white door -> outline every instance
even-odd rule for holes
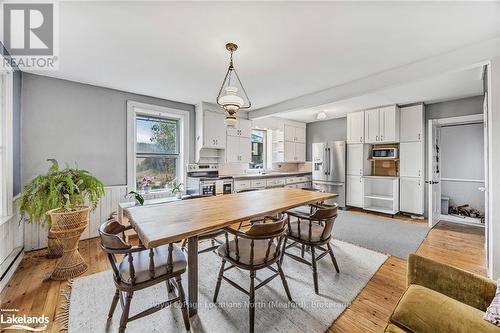
[[[364,159],[363,155],[364,149],[364,144],[348,144],[347,147],[347,175],[363,175],[363,171]]]
[[[239,133],[238,135],[242,137],[250,138],[251,137],[252,127],[252,121],[250,120],[242,119],[238,119],[238,125]]]
[[[400,177],[422,177],[423,173],[422,166],[423,166],[422,145],[420,142],[411,142],[407,143],[400,143]]]
[[[300,162],[305,162],[306,158],[306,145],[303,143],[295,143],[295,161]]]
[[[411,213],[421,215],[424,213],[423,197],[423,193],[422,189],[423,187],[422,180],[418,178],[400,177],[400,210],[407,213]]]
[[[250,163],[251,161],[251,141],[250,139],[245,137],[241,137],[240,139],[239,137],[239,150],[240,162],[243,163]]]
[[[295,131],[296,142],[303,143],[307,142],[306,141],[306,129],[307,128],[297,127],[296,126]]]
[[[397,112],[398,112],[398,108],[395,106],[388,106],[390,107],[379,108],[379,124],[380,128],[379,130],[380,134],[379,141],[384,143],[391,142],[395,142],[399,141],[399,133],[398,120],[399,120]]]
[[[347,143],[364,143],[364,112],[356,112],[354,113],[349,113],[347,116]]]
[[[235,163],[239,162],[240,150],[240,139],[239,137],[231,136],[227,136],[226,149],[226,162],[229,163]]]
[[[285,141],[284,144],[284,161],[287,162],[294,162],[295,160],[295,143],[293,142]]]
[[[426,182],[428,185],[428,215],[429,227],[433,227],[439,222],[441,211],[441,177],[440,148],[440,128],[437,123],[437,120],[429,120],[428,125],[428,179]]]
[[[217,148],[224,149],[225,145],[226,137],[226,131],[224,122],[225,116],[221,114],[214,112],[204,112],[204,122],[203,126],[204,146],[210,148]]]
[[[423,105],[414,105],[416,106],[405,107],[400,109],[400,142],[412,142],[417,141],[421,142],[423,139]]]
[[[379,143],[380,126],[379,117],[379,112],[378,108],[373,110],[368,110],[364,112],[365,118],[365,128],[364,135],[366,143]]]
[[[288,125],[284,125],[284,140],[287,141],[294,142],[295,140],[295,127],[293,126]]]
[[[349,206],[358,207],[363,208],[363,193],[364,189],[363,178],[362,176],[352,176],[348,175],[346,178],[347,182],[346,193],[346,204]]]

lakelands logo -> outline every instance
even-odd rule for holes
[[[11,3],[7,2],[2,5],[3,15],[3,35],[2,42],[10,55],[9,59],[3,60],[9,62],[10,67],[16,67],[27,70],[55,70],[58,66],[58,41],[57,36],[58,21],[57,2],[48,2],[40,3],[35,2],[25,3]]]
[[[41,332],[46,331],[49,323],[49,317],[44,315],[39,316],[35,316],[21,315],[15,313],[19,311],[16,309],[1,309],[2,313],[0,315],[0,329],[3,333],[4,330],[17,330],[33,332]],[[14,312],[11,314],[4,314],[4,313]]]

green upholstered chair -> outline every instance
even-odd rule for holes
[[[396,307],[385,330],[386,333],[403,333],[407,332],[418,333],[470,333],[474,332],[489,333],[500,333],[500,328],[482,319],[497,290],[495,281],[413,254],[410,254],[408,262],[407,283],[408,287]]]

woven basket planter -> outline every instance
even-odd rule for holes
[[[89,207],[84,206],[71,210],[60,208],[52,210],[46,213],[51,216],[51,225],[50,232],[57,237],[63,248],[63,256],[58,260],[55,268],[51,275],[51,279],[56,280],[65,280],[73,278],[80,275],[86,271],[88,267],[78,250],[78,245],[80,237],[88,224],[89,218]]]

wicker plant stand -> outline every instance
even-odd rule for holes
[[[82,233],[88,225],[89,215],[89,207],[82,206],[74,210],[69,211],[61,208],[55,209],[48,212],[51,218],[51,231],[61,243],[63,248],[63,256],[58,260],[55,268],[51,275],[51,279],[56,280],[65,280],[73,278],[80,275],[86,271],[88,267],[78,250],[78,245],[80,237]]]

